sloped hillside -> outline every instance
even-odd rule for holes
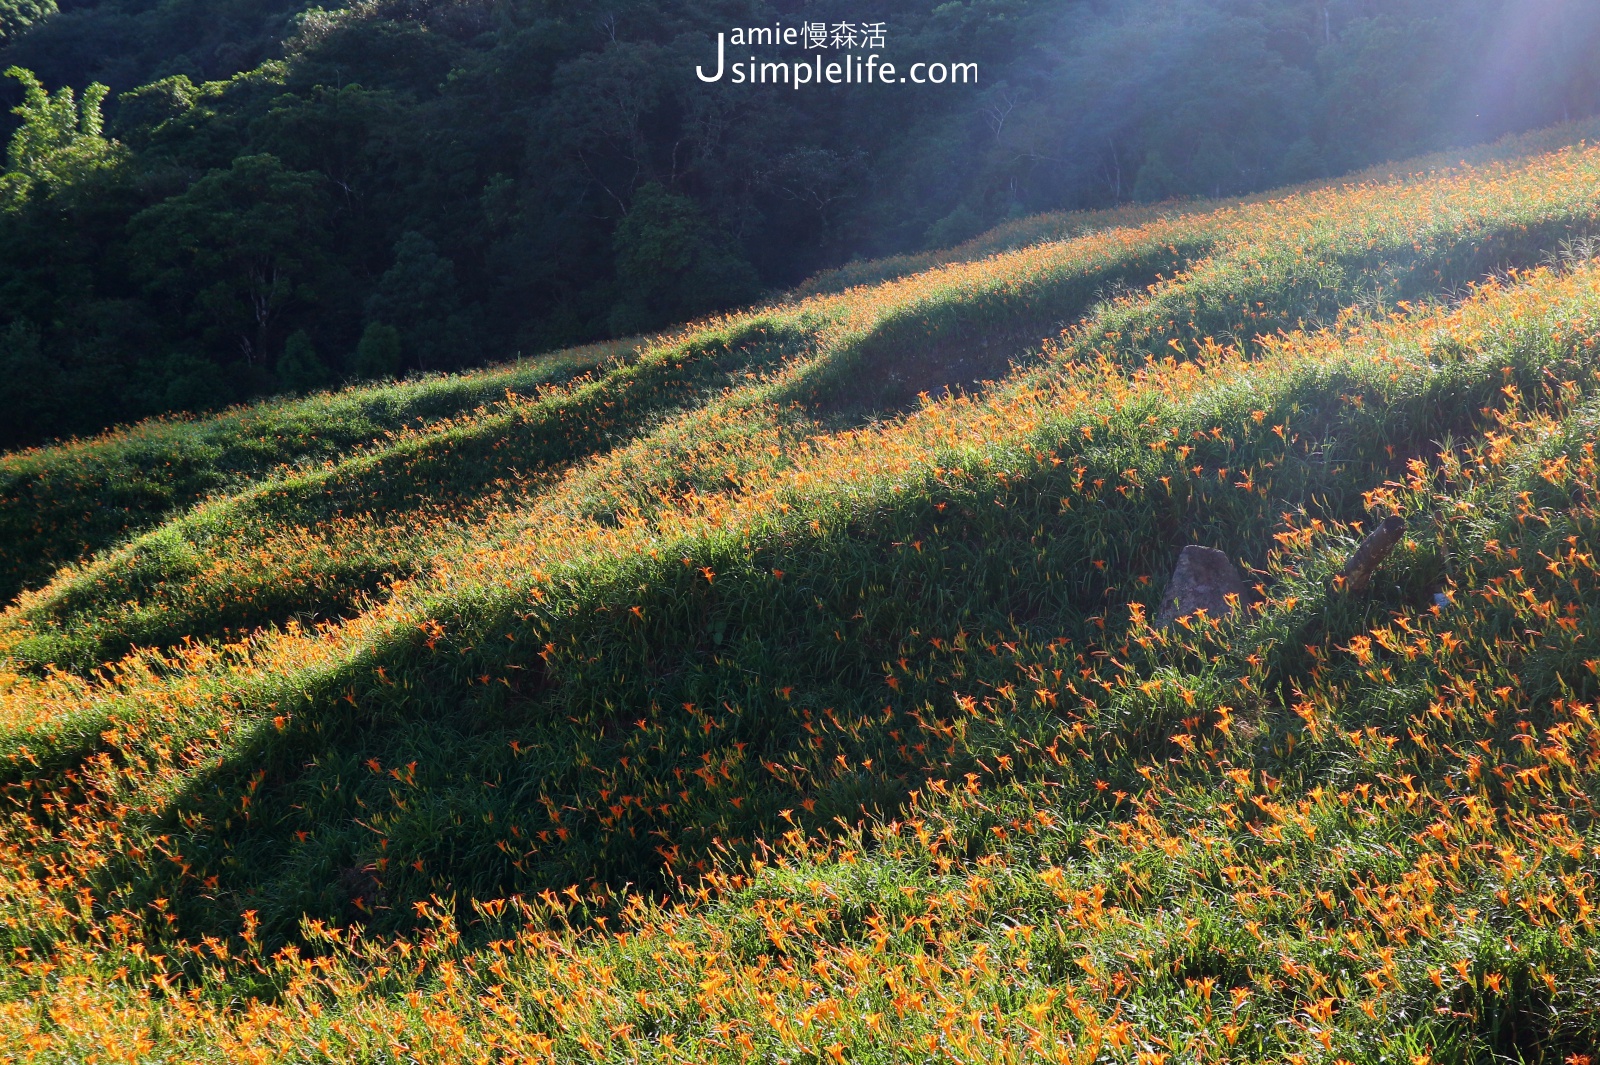
[[[48,523],[10,494],[0,516],[75,563],[20,595],[0,620],[0,944],[18,960],[0,985],[0,1040],[16,1059],[1050,1061],[1581,1061],[1600,1038],[1594,912],[1600,665],[1596,591],[1600,149],[1579,147],[1174,213],[698,323],[630,350],[449,384],[417,424],[267,441],[270,411],[160,426],[4,460],[51,499]],[[1152,625],[1177,553],[1194,542],[1224,549],[1254,588],[1235,616]],[[1340,575],[1363,533],[1398,513],[1406,534],[1364,589]],[[105,519],[92,500],[136,471],[150,500]],[[193,453],[202,472],[150,473]]]

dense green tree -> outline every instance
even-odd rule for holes
[[[215,361],[185,351],[173,351],[143,362],[139,379],[143,391],[140,406],[149,409],[166,411],[171,410],[204,411],[222,407],[240,398],[237,378],[225,373]]]
[[[302,392],[317,390],[332,383],[333,376],[328,366],[321,360],[309,335],[305,330],[298,330],[287,338],[283,352],[277,362],[276,371],[279,383],[287,391]]]
[[[640,187],[627,214],[615,231],[616,271],[619,299],[609,321],[614,334],[627,335],[663,321],[682,320],[753,298],[759,290],[758,278],[749,263],[741,256],[733,242],[709,226],[692,200],[653,183]]]
[[[266,356],[275,325],[290,306],[316,302],[314,280],[322,259],[321,241],[327,208],[320,175],[291,171],[272,155],[238,157],[228,170],[213,171],[186,192],[140,213],[129,222],[134,268],[152,292],[179,308],[207,341],[230,343],[247,365],[255,365]]]
[[[15,208],[37,189],[46,195],[55,195],[88,182],[92,173],[115,163],[117,146],[103,136],[102,104],[109,90],[99,83],[88,86],[80,102],[71,87],[62,87],[51,95],[31,72],[14,66],[4,74],[22,83],[24,100],[13,111],[21,120],[9,141],[5,173],[0,176],[0,208]]]
[[[55,0],[0,0],[0,43],[15,36],[59,12]]]
[[[399,332],[395,327],[379,322],[373,322],[368,325],[362,334],[353,361],[353,370],[358,377],[366,379],[383,379],[396,376],[402,369],[404,356]]]
[[[4,435],[11,440],[35,439],[51,434],[63,421],[62,405],[71,401],[56,363],[44,356],[38,330],[25,320],[17,320],[0,333],[0,409],[13,419]]]
[[[406,232],[394,248],[394,263],[380,278],[366,305],[367,320],[394,326],[401,343],[401,364],[425,371],[459,366],[474,340],[468,316],[463,313],[454,265],[439,254],[436,244],[417,232]]]
[[[58,0],[0,0],[0,12],[8,5],[18,10],[33,9],[29,25],[8,37],[0,36],[5,60],[35,70],[46,83],[82,85],[97,79],[119,92],[178,73],[199,81],[226,77],[282,55],[282,40],[293,32],[293,19],[310,4],[305,0],[149,0],[68,0],[57,14]]]
[[[148,146],[150,133],[163,124],[182,116],[195,106],[201,92],[187,75],[177,74],[120,94],[118,101],[117,127],[137,148]]]

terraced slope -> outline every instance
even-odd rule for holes
[[[787,435],[805,438],[867,413],[902,406],[919,391],[976,385],[1091,305],[1107,285],[1140,286],[1183,272],[1104,324],[1129,354],[1334,320],[1352,303],[1402,299],[1461,284],[1496,268],[1531,263],[1593,219],[1584,184],[1593,180],[1581,161],[1559,178],[1521,165],[1347,191],[1321,190],[1282,204],[1227,209],[1021,251],[870,289],[752,312],[665,339],[597,379],[484,408],[325,467],[268,479],[171,522],[28,596],[0,641],[23,665],[88,670],[137,646],[163,646],[266,624],[350,616],[395,582],[416,579],[459,543],[489,537],[505,513],[542,491],[568,464],[617,445],[670,411],[688,416],[718,384],[729,392],[720,402],[754,410],[752,426],[771,420],[770,404],[800,404],[803,411],[782,416]],[[630,462],[632,471],[608,479],[653,478],[672,464]]]
[[[1126,206],[1102,211],[1061,211],[1021,217],[999,225],[953,247],[853,262],[816,274],[792,290],[795,298],[845,290],[854,286],[878,284],[950,264],[973,262],[996,254],[1113,229],[1126,228],[1157,220],[1217,210],[1219,202],[1202,200]],[[1509,136],[1498,141],[1377,166],[1353,175],[1232,201],[1236,204],[1252,204],[1325,188],[1359,184],[1385,184],[1470,164],[1481,165],[1525,158],[1600,139],[1600,123],[1588,118],[1557,127]]]
[[[347,390],[336,394],[240,408],[217,417],[194,420],[160,419],[67,445],[13,453],[0,458],[0,594],[9,597],[47,580],[57,568],[188,509],[204,497],[234,490],[287,468],[312,466],[515,395],[527,394],[590,370],[631,350],[632,341],[581,349],[473,375]]]
[[[589,377],[220,496],[18,600],[0,636],[0,944],[20,960],[0,986],[0,1038],[15,1056],[469,1060],[1460,1061],[1580,1059],[1596,1042],[1597,680],[1595,431],[1600,401],[1600,270],[1585,255],[1600,205],[1600,151],[1582,147],[1529,159],[1192,213],[701,324]],[[1194,541],[1223,548],[1245,568],[1260,598],[1234,619],[1149,627],[1176,552]],[[1391,512],[1407,516],[1407,538],[1360,594],[1337,576],[1361,534]]]

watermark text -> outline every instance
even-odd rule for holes
[[[717,34],[715,66],[697,65],[696,76],[704,83],[726,82],[736,85],[787,85],[797,89],[809,86],[840,85],[976,85],[979,79],[977,62],[939,61],[891,62],[876,52],[886,47],[888,34],[885,22],[792,24],[737,28]],[[747,49],[776,49],[799,48],[814,54],[790,58],[777,55],[738,54]]]

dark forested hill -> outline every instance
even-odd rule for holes
[[[10,66],[7,170],[0,180],[0,445],[19,445],[167,410],[207,409],[252,395],[480,363],[569,342],[648,330],[729,306],[847,259],[956,243],[995,223],[1042,210],[1242,193],[1592,113],[1600,106],[1600,8],[1583,0],[901,0],[762,3],[748,0],[364,0],[332,11],[289,0],[0,0],[0,67]],[[883,60],[978,64],[976,85],[708,85],[694,71],[715,62],[717,33],[776,24],[862,27],[881,22]],[[754,47],[763,60],[811,58],[802,48]],[[866,40],[826,50],[867,55]]]

